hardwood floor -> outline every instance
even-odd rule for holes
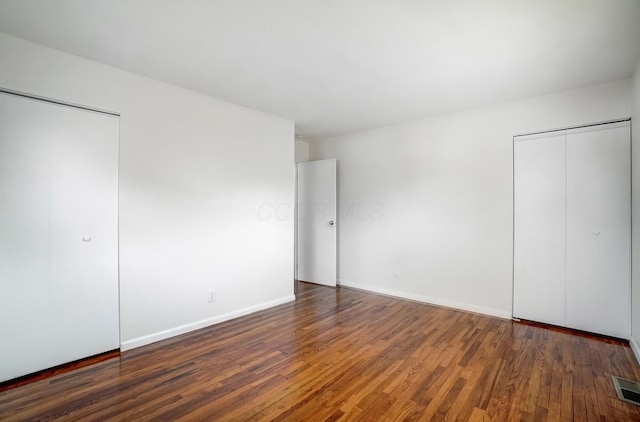
[[[0,420],[80,420],[84,421],[183,420],[274,420],[278,421],[397,420],[576,420],[640,420],[640,408],[617,399],[610,375],[640,380],[640,369],[629,347],[623,343],[529,325],[346,289],[336,289],[300,283],[295,302],[120,354],[121,356],[0,393]]]

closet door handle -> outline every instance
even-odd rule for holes
[[[89,236],[83,236],[82,239],[82,241],[86,243],[91,242],[92,238]]]

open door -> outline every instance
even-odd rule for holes
[[[337,242],[336,227],[337,223],[336,214],[336,159],[331,159],[306,162],[297,164],[297,267],[296,276],[298,280],[310,282],[335,287],[337,274],[336,253]]]

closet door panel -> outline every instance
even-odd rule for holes
[[[47,321],[41,322],[34,318],[34,313],[47,313],[51,288],[49,280],[49,221],[48,212],[49,206],[48,189],[49,148],[45,137],[50,128],[47,110],[39,108],[34,109],[28,100],[18,101],[0,93],[0,345],[0,382],[42,369],[37,363],[39,352],[49,344],[46,332],[42,337],[24,334],[48,329]],[[37,127],[33,127],[32,118],[41,122]]]
[[[556,325],[564,325],[565,321],[565,144],[564,133],[553,136],[517,138],[514,144],[514,300],[514,317],[543,322]]]
[[[630,169],[630,135],[629,126],[626,122],[622,127],[608,125],[586,131],[571,131],[567,136],[567,327],[629,339],[630,331]]]
[[[50,233],[51,257],[51,284],[56,287],[52,296],[54,322],[66,328],[59,331],[58,344],[61,350],[68,354],[70,344],[74,345],[73,360],[119,348],[118,299],[118,197],[118,118],[93,112],[64,109],[63,114],[57,117],[62,129],[61,133],[50,136],[52,144],[50,164],[51,184],[51,203],[50,216],[52,223]],[[80,334],[84,341],[77,341]]]

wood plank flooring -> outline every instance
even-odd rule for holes
[[[640,408],[617,399],[610,375],[640,380],[640,369],[629,347],[623,343],[529,325],[342,288],[334,289],[300,282],[296,302],[267,310],[121,354],[121,356],[0,393],[0,421],[44,420],[121,421],[167,420],[246,421],[258,420],[293,421],[500,420],[551,421],[640,420]]]

